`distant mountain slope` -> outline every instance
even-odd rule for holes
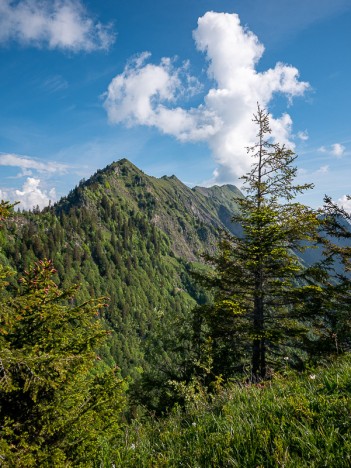
[[[52,259],[57,270],[57,280],[63,287],[79,283],[78,301],[83,301],[91,297],[104,296],[110,298],[103,315],[107,328],[111,330],[109,345],[100,354],[110,364],[117,363],[125,374],[138,375],[151,369],[162,368],[167,378],[181,378],[187,371],[181,351],[189,340],[191,311],[196,303],[205,301],[206,293],[195,284],[189,272],[192,262],[201,262],[201,253],[215,251],[221,228],[237,235],[241,232],[240,226],[230,221],[238,209],[236,200],[244,195],[233,185],[189,188],[174,176],[158,178],[148,176],[124,158],[108,166],[80,184],[56,204],[43,210],[17,214],[0,233],[0,262],[9,264],[20,272],[35,260],[46,257]],[[309,249],[300,257],[308,264],[321,258],[319,249]]]
[[[125,158],[99,171],[87,181],[82,183],[55,206],[56,211],[67,210],[68,206],[81,203],[92,205],[94,198],[90,193],[101,186],[106,197],[113,201],[124,200],[130,208],[147,216],[151,223],[162,230],[169,237],[174,254],[189,260],[199,259],[199,254],[205,250],[213,250],[218,236],[218,229],[226,228],[235,234],[240,228],[231,222],[231,217],[237,210],[235,198],[244,196],[234,185],[215,186],[208,188],[196,187],[191,189],[174,176],[169,177],[155,178],[147,175]]]
[[[201,261],[200,253],[215,250],[220,228],[228,228],[234,233],[240,228],[231,224],[230,218],[237,209],[235,198],[243,195],[233,186],[190,189],[175,177],[163,177],[159,179],[148,176],[127,160],[123,159],[100,170],[88,180],[82,182],[56,204],[39,212],[19,213],[13,222],[9,223],[3,234],[3,262],[7,262],[20,271],[28,267],[31,262],[44,257],[52,258],[58,271],[57,278],[63,286],[78,282],[81,286],[78,297],[81,301],[93,296],[109,296],[109,304],[104,314],[107,326],[113,330],[109,345],[102,353],[108,362],[116,362],[126,374],[136,375],[147,367],[155,353],[169,363],[167,372],[182,373],[177,364],[180,358],[176,344],[187,332],[184,328],[195,302],[204,300],[203,294],[194,283],[189,274],[189,261]]]

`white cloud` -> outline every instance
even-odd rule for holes
[[[56,201],[56,192],[54,188],[53,188],[48,191],[40,188],[41,180],[39,179],[29,177],[23,185],[22,190],[14,189],[6,189],[4,190],[0,189],[0,198],[6,200],[13,201],[20,201],[18,208],[23,209],[32,209],[37,206],[42,208],[48,205],[50,201],[52,202]]]
[[[22,171],[21,175],[31,175],[30,170],[35,170],[41,173],[58,173],[62,174],[66,173],[69,167],[68,165],[63,164],[55,162],[43,162],[30,158],[26,156],[20,156],[15,154],[5,153],[0,153],[0,166],[15,167],[19,167]]]
[[[53,176],[58,174],[62,175],[68,172],[69,166],[67,165],[55,162],[44,162],[24,156],[20,156],[15,154],[4,153],[0,154],[0,167],[16,167],[20,168],[20,172],[13,178],[18,178],[27,177],[21,190],[13,188],[5,189],[0,189],[0,198],[5,200],[16,201],[20,201],[19,208],[30,209],[38,205],[41,208],[48,205],[50,200],[53,202],[57,199],[55,188],[46,189],[42,188],[42,177],[45,177],[45,183],[48,184],[48,180]],[[28,177],[34,174],[39,174],[39,177]]]
[[[324,153],[328,153],[333,156],[337,158],[341,158],[344,155],[346,147],[339,143],[335,143],[327,147],[325,146],[320,146],[322,147],[318,148],[318,151]]]
[[[168,58],[162,59],[160,65],[146,63],[151,54],[144,52],[130,61],[122,74],[116,76],[109,85],[105,98],[104,106],[107,111],[111,123],[124,123],[129,126],[138,124],[156,127],[164,133],[174,135],[181,140],[198,140],[205,139],[216,131],[218,124],[218,120],[215,115],[202,106],[196,109],[186,110],[180,107],[169,108],[165,105],[175,103],[180,96],[192,95],[200,89],[196,79],[187,74],[187,62],[181,67],[175,68],[172,60]]]
[[[310,138],[309,137],[307,130],[303,131],[299,131],[297,134],[297,136],[300,140],[304,141],[306,141]]]
[[[345,151],[345,147],[339,143],[334,143],[336,144],[331,145],[331,151],[332,155],[338,158],[341,158],[343,155]]]
[[[47,47],[51,49],[62,49],[76,52],[80,51],[107,50],[115,40],[115,36],[111,30],[111,25],[104,25],[90,17],[83,4],[78,0],[22,0],[18,1],[8,0],[0,0],[0,43],[14,40],[24,45],[30,45],[38,47]]]
[[[324,165],[320,167],[316,172],[318,174],[325,174],[329,172],[329,165]]]
[[[195,83],[184,68],[176,68],[170,59],[163,59],[159,65],[147,64],[150,54],[144,53],[128,64],[123,72],[112,80],[106,93],[104,105],[111,123],[119,124],[152,126],[167,134],[172,135],[182,141],[207,141],[219,166],[214,175],[215,182],[234,181],[248,170],[251,162],[246,152],[246,148],[254,143],[257,130],[252,122],[252,115],[257,109],[257,102],[266,109],[276,93],[285,95],[290,103],[294,96],[302,96],[309,88],[309,83],[299,81],[299,73],[296,68],[279,62],[271,69],[261,72],[256,71],[256,67],[264,51],[264,47],[253,33],[241,25],[238,15],[221,13],[208,12],[199,19],[197,28],[193,34],[197,49],[205,53],[208,64],[208,75],[214,85],[205,96],[202,104],[195,108],[187,109],[176,104],[180,97],[184,97],[189,89],[189,83]],[[274,140],[293,147],[291,131],[292,127],[291,117],[286,113],[278,118],[271,117],[272,136]]]
[[[337,204],[341,207],[347,212],[351,213],[351,200],[347,195],[343,195],[342,197],[338,199]]]

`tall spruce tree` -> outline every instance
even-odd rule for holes
[[[294,181],[297,170],[292,164],[297,157],[291,150],[272,141],[268,113],[259,107],[253,119],[258,128],[256,144],[247,150],[253,159],[251,170],[243,178],[246,197],[236,199],[241,210],[232,220],[240,223],[243,231],[242,236],[236,237],[224,232],[217,255],[205,257],[213,267],[212,274],[196,273],[197,278],[214,292],[214,303],[195,309],[196,325],[202,327],[202,349],[206,348],[212,361],[213,372],[227,376],[249,367],[252,381],[257,381],[266,377],[270,369],[284,357],[296,362],[302,358],[298,350],[299,338],[310,332],[313,316],[308,317],[304,303],[314,301],[321,289],[311,279],[312,272],[303,267],[296,253],[305,249],[314,240],[319,222],[316,211],[294,200],[296,195],[312,188],[312,184],[296,185]]]

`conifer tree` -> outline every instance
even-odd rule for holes
[[[104,305],[103,299],[76,304],[75,297],[77,287],[61,290],[52,279],[55,272],[51,261],[44,260],[36,263],[22,276],[20,288],[14,292],[8,291],[9,277],[16,275],[0,264],[0,465],[6,467],[42,467],[92,466],[94,460],[98,459],[101,446],[116,436],[120,426],[120,414],[123,408],[123,384],[116,369],[109,369],[99,357],[96,350],[105,340],[107,333],[98,317],[99,311]],[[1,203],[1,218],[10,216],[11,204]]]
[[[291,150],[272,141],[268,114],[259,107],[253,119],[258,128],[256,144],[247,150],[253,159],[251,170],[243,178],[246,197],[237,199],[240,212],[233,217],[233,221],[240,223],[243,231],[242,236],[236,237],[224,232],[217,255],[205,257],[214,268],[211,274],[196,273],[200,281],[214,292],[214,300],[212,304],[200,307],[195,311],[197,324],[202,323],[203,344],[213,361],[213,372],[230,376],[236,371],[250,368],[251,380],[257,381],[266,377],[269,369],[284,356],[296,361],[301,358],[296,348],[299,338],[308,333],[313,317],[307,317],[303,302],[314,301],[321,289],[311,281],[312,270],[305,270],[295,253],[304,249],[315,237],[319,222],[316,212],[295,200],[295,196],[311,188],[312,184],[298,185],[293,183],[297,170],[293,165],[296,156]]]
[[[318,240],[323,249],[323,256],[320,262],[327,274],[323,286],[323,292],[318,305],[325,324],[323,331],[318,341],[310,344],[314,345],[312,352],[316,355],[320,354],[327,355],[339,354],[351,350],[351,316],[350,312],[351,300],[351,214],[343,207],[334,202],[331,197],[325,196],[324,201],[322,222]],[[349,201],[351,196],[346,196]]]
[[[0,205],[0,221],[2,221],[10,217],[13,211],[14,205],[15,207],[18,203],[19,202],[15,203],[12,204],[8,201],[1,200]]]

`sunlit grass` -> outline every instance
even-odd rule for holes
[[[125,467],[218,467],[347,467],[351,466],[351,359],[349,355],[332,366],[302,375],[276,375],[272,381],[259,385],[245,385],[231,384],[221,389],[214,398],[200,397],[188,403],[185,409],[177,408],[168,417],[156,419],[149,417],[135,421],[127,427],[122,440],[116,441],[116,446],[110,449],[111,463]]]

